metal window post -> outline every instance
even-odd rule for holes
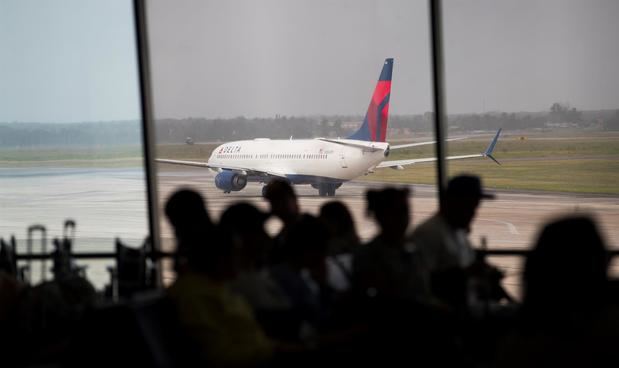
[[[439,199],[439,206],[443,209],[444,197],[444,191],[446,183],[446,174],[445,147],[444,142],[446,135],[444,130],[446,118],[444,94],[444,68],[443,49],[442,26],[442,4],[441,0],[429,0],[430,33],[431,41],[433,101],[436,144],[437,184]]]
[[[145,170],[148,205],[150,241],[155,252],[160,251],[160,242],[157,189],[156,180],[157,180],[156,167],[154,163],[155,145],[155,141],[154,122],[152,112],[152,101],[150,73],[150,58],[148,46],[146,12],[146,5],[144,0],[134,0],[134,10],[139,78],[142,122],[144,166]],[[161,262],[157,262],[157,273],[161,279]],[[162,285],[162,280],[155,280],[158,285]]]

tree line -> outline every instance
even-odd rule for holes
[[[158,119],[154,123],[157,143],[171,143],[225,141],[266,137],[276,139],[323,137],[346,137],[359,127],[364,117],[352,115],[310,117],[278,116],[271,118],[251,118],[241,117],[222,119],[192,118],[176,119]],[[129,145],[138,144],[142,141],[141,125],[139,121],[113,121],[115,122],[74,123],[0,123],[0,147]],[[524,112],[518,113],[490,112],[478,114],[453,114],[448,116],[449,130],[467,132],[478,130],[495,130],[499,128],[514,130],[574,128],[601,130],[619,130],[619,110],[580,111],[566,104],[555,103],[545,112]],[[433,113],[427,112],[423,114],[411,115],[392,115],[389,120],[390,136],[404,136],[420,132],[429,132],[433,130]]]

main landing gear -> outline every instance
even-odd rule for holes
[[[319,184],[318,187],[318,192],[321,197],[334,196],[335,196],[336,189],[340,186],[342,185],[340,184]]]

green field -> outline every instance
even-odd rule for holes
[[[31,148],[0,148],[0,167],[8,167],[12,168],[19,167],[133,167],[143,165],[141,146],[111,146],[89,147],[73,147]]]
[[[466,172],[481,175],[486,186],[503,189],[536,190],[584,193],[619,194],[619,134],[589,134],[585,137],[579,137],[574,134],[559,136],[547,134],[504,135],[498,142],[494,155],[501,163],[500,167],[488,159],[453,160],[448,162],[448,175],[453,175]],[[430,163],[407,166],[404,170],[380,169],[371,175],[365,176],[363,180],[394,182],[403,183],[435,183],[435,165]],[[448,154],[455,155],[475,154],[484,151],[490,138],[483,139],[473,138],[461,141],[448,142],[447,146]],[[388,159],[402,159],[434,156],[434,146],[425,146],[414,149],[398,150]]]
[[[477,159],[448,161],[448,174],[473,173],[482,176],[487,187],[502,189],[533,190],[563,192],[607,194],[619,194],[619,133],[597,132],[555,132],[514,134],[509,132],[502,135],[496,147],[494,156],[501,162],[501,167],[488,159]],[[401,183],[434,184],[435,180],[435,164],[428,163],[408,166],[404,170],[380,169],[359,180]],[[158,156],[172,158],[192,160],[205,160],[217,144],[195,144],[193,145],[158,145]],[[475,154],[484,151],[492,136],[488,135],[481,137],[473,137],[460,141],[447,142],[448,154],[455,155]],[[393,160],[434,156],[434,145],[394,151],[388,159]]]

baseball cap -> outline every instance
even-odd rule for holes
[[[461,197],[469,197],[481,199],[495,199],[495,194],[484,192],[482,187],[481,180],[478,176],[466,174],[468,175],[458,175],[449,180],[447,187],[446,193],[448,196]]]

